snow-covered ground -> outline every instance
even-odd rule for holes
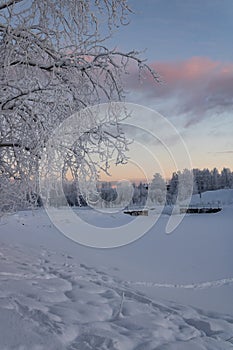
[[[44,210],[26,211],[3,218],[0,222],[0,350],[87,350],[91,349],[134,350],[187,350],[233,349],[233,217],[233,190],[224,190],[203,194],[203,199],[221,201],[224,205],[223,210],[215,214],[188,214],[179,227],[170,236],[164,233],[168,217],[163,214],[152,229],[143,237],[129,245],[112,249],[95,249],[82,246],[63,236],[51,223]],[[122,213],[106,214],[86,209],[81,209],[81,217],[98,226],[111,227],[128,222],[133,219]]]
[[[198,204],[202,204],[202,203],[206,205],[221,206],[229,205],[233,204],[233,190],[225,189],[221,189],[223,190],[209,191],[205,192],[201,194],[201,199],[198,194],[192,196],[191,203],[193,205]]]

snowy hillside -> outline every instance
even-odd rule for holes
[[[7,350],[106,350],[184,350],[217,350],[233,348],[233,257],[232,253],[233,241],[232,227],[233,221],[233,206],[229,205],[218,214],[187,215],[181,225],[170,235],[164,234],[168,216],[162,216],[159,221],[145,236],[133,243],[118,249],[94,249],[81,246],[64,237],[52,224],[43,210],[23,212],[3,218],[0,223],[0,350]],[[94,224],[110,227],[126,223],[132,219],[122,213],[104,214],[89,210],[82,210],[82,217]]]
[[[218,205],[222,206],[233,204],[233,189],[220,189],[222,190],[210,191],[209,191],[202,193],[201,197],[197,194],[192,197],[191,204],[202,204],[200,203]]]

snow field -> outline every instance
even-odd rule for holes
[[[181,225],[170,236],[164,233],[168,216],[162,215],[159,221],[145,236],[133,243],[118,249],[93,249],[76,244],[59,233],[42,210],[20,212],[2,219],[0,225],[0,350],[99,350],[183,350],[211,350],[232,349],[233,345],[233,265],[232,248],[233,244],[232,225],[232,205],[225,205],[222,211],[216,214],[187,215]],[[93,224],[103,227],[112,227],[125,224],[133,219],[122,213],[106,214],[86,209],[79,214],[86,220]],[[223,191],[220,198],[230,195]]]

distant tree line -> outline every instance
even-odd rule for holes
[[[171,178],[167,184],[167,204],[174,204],[176,201],[178,190],[178,185],[181,178],[184,181],[192,176],[193,182],[193,194],[199,194],[201,198],[202,192],[217,190],[222,189],[233,188],[233,172],[228,168],[224,168],[219,172],[217,168],[210,170],[207,167],[202,170],[197,168],[193,168],[192,172],[186,169],[182,172],[178,171],[173,173]]]
[[[206,168],[202,170],[196,168],[191,171],[186,169],[179,171],[173,173],[170,179],[166,181],[159,173],[156,173],[150,183],[146,183],[140,182],[139,184],[133,183],[130,189],[126,184],[122,183],[117,187],[110,182],[100,182],[97,188],[97,194],[101,201],[102,207],[108,207],[120,205],[127,206],[127,205],[136,207],[148,205],[152,206],[157,205],[172,205],[176,203],[179,189],[179,196],[178,200],[182,202],[184,200],[192,194],[199,194],[201,198],[202,192],[229,188],[233,188],[233,172],[228,168],[224,168],[220,171],[216,168],[210,170]],[[70,206],[81,207],[89,205],[79,189],[77,182],[65,181],[63,184],[63,189],[65,196],[60,193],[55,189],[50,190],[50,205],[57,207],[68,205]],[[43,204],[41,196],[33,191],[25,194],[26,206],[41,207]],[[23,207],[19,204],[15,203],[15,210],[24,209],[25,205]],[[13,192],[16,185],[13,181],[12,187]],[[4,211],[9,210],[8,206],[4,206]],[[181,182],[183,186],[179,188]]]
[[[193,173],[194,175],[196,188],[195,189],[195,193],[201,193],[207,191],[222,189],[227,188],[233,188],[233,172],[228,168],[223,168],[220,173],[217,168],[212,169],[214,170],[204,169],[203,170],[197,169],[193,169]]]
[[[179,199],[180,201],[184,200],[192,194],[199,194],[201,198],[202,192],[228,188],[233,188],[233,173],[229,168],[224,168],[219,172],[217,168],[210,170],[206,168],[202,170],[198,169],[178,171],[173,173],[170,179],[166,181],[159,173],[156,173],[150,183],[146,183],[140,182],[139,184],[133,183],[131,191],[126,185],[122,184],[118,186],[113,185],[111,182],[101,182],[97,188],[98,195],[102,200],[102,206],[108,207],[120,205],[140,206],[151,205],[172,205],[176,203],[177,199],[179,184],[182,183],[182,186],[179,190]],[[66,182],[63,187],[67,202],[71,206],[87,206],[87,202],[79,191],[74,182]],[[59,203],[62,205],[66,203]]]
[[[184,200],[191,194],[199,194],[201,198],[202,192],[228,188],[233,188],[233,172],[228,168],[224,168],[219,172],[217,168],[210,170],[206,168],[202,170],[196,168],[191,171],[186,169],[172,173],[172,178],[167,181],[157,172],[150,183],[146,183],[140,182],[139,184],[133,183],[133,192],[130,200],[127,204],[134,206],[144,206],[146,203],[152,205],[165,205],[163,204],[171,205],[175,204],[177,199],[179,183],[182,182],[183,186],[180,190],[180,196],[179,200]],[[124,197],[121,192],[119,193],[116,188],[112,186],[111,182],[102,182],[98,190],[101,198],[105,201],[106,206],[122,202],[127,202],[127,195]],[[192,193],[190,193],[190,186],[185,186],[191,183]],[[126,194],[126,190],[122,192]],[[66,198],[69,198],[68,193]]]

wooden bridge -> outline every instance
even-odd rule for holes
[[[187,208],[180,208],[180,213],[182,214],[187,213],[191,214],[200,213],[216,213],[222,210],[222,208],[203,207],[189,207]]]

